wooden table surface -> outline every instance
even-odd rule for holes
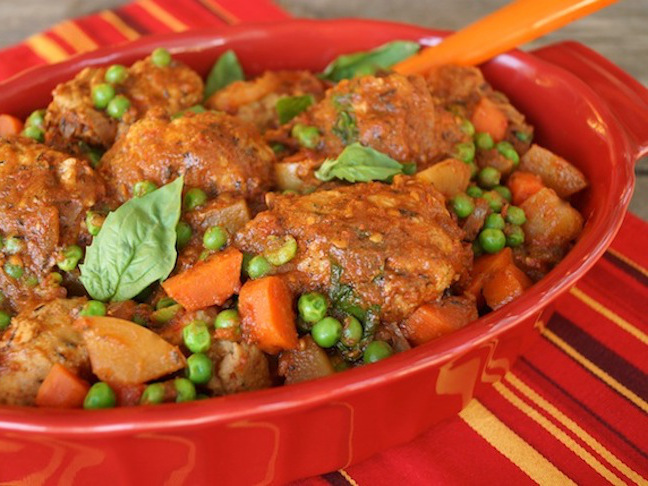
[[[648,0],[622,0],[617,3],[589,17],[580,20],[525,47],[532,48],[566,39],[576,40],[599,52],[647,86],[648,85]],[[293,15],[316,18],[363,17],[408,22],[441,29],[454,30],[509,2],[501,0],[354,0],[275,0]],[[0,31],[0,47],[14,43],[31,34],[44,29],[60,20],[127,3],[123,0],[1,0],[0,5],[0,17],[4,26]],[[637,186],[630,209],[648,221],[648,157],[637,165]]]

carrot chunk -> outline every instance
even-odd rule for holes
[[[470,322],[478,318],[478,314],[474,299],[465,297],[451,297],[438,302],[422,305],[401,324],[401,328],[405,336],[412,345],[416,346],[450,333],[464,326]]]
[[[0,136],[4,136],[15,135],[19,134],[23,129],[23,122],[19,119],[11,115],[5,114],[0,114]]]
[[[471,283],[466,290],[466,293],[470,294],[479,299],[485,281],[490,278],[493,274],[510,265],[513,265],[513,256],[511,248],[507,247],[497,253],[493,254],[484,255],[476,259],[473,266]]]
[[[483,287],[483,295],[487,305],[494,310],[503,306],[522,294],[524,290],[531,286],[532,282],[527,275],[513,264],[511,264],[496,272],[485,281]]]
[[[241,288],[240,275],[243,256],[241,252],[231,247],[214,255],[203,262],[198,263],[194,267],[163,282],[162,286],[167,294],[189,311],[197,310],[214,305],[221,305]]]
[[[472,116],[471,121],[474,127],[477,132],[484,132],[490,134],[494,141],[498,142],[505,138],[508,122],[506,115],[487,97],[482,97],[475,109]]]
[[[523,203],[527,199],[545,187],[540,177],[532,173],[523,171],[515,171],[509,178],[507,183],[512,195],[512,201],[514,205],[518,206]]]
[[[248,342],[257,344],[261,350],[271,354],[276,354],[282,350],[295,349],[298,345],[298,338],[296,330],[291,291],[283,280],[277,276],[269,276],[256,280],[251,280],[245,283],[240,291],[238,305],[241,316],[241,326],[244,339]]]
[[[64,408],[80,408],[83,404],[86,395],[90,387],[89,383],[82,379],[62,365],[56,362],[52,367],[44,380],[38,390],[35,402],[37,406],[41,407]]]

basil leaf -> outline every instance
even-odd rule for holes
[[[304,111],[315,102],[312,95],[308,94],[303,96],[281,97],[276,103],[276,110],[278,114],[280,124],[285,124]]]
[[[322,181],[329,181],[335,178],[341,179],[350,182],[366,182],[374,180],[384,181],[395,175],[403,172],[403,165],[390,157],[370,147],[366,147],[358,143],[353,143],[344,149],[337,159],[329,159],[325,160],[321,167],[315,172],[315,176]]]
[[[165,279],[173,269],[176,261],[176,226],[180,217],[182,196],[183,178],[182,177],[142,197],[133,198],[108,215],[100,231],[86,251],[85,261],[81,266],[81,280],[86,290],[94,299],[104,301],[123,301],[133,298],[153,282]]]
[[[419,49],[419,44],[411,41],[394,41],[369,51],[352,53],[340,56],[330,63],[324,70],[322,74],[322,78],[338,82],[343,79],[349,79],[361,75],[371,75],[382,69],[387,69],[399,62],[415,54]]]
[[[244,74],[237,57],[234,51],[228,50],[220,56],[213,66],[206,80],[204,95],[206,100],[215,92],[227,86],[235,81],[244,80]]]

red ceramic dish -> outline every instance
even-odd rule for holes
[[[484,66],[484,73],[496,88],[504,91],[535,126],[540,143],[577,164],[587,175],[592,185],[577,203],[588,222],[573,251],[546,277],[516,301],[449,336],[381,362],[313,382],[191,403],[97,411],[61,411],[0,407],[0,482],[104,484],[277,483],[332,470],[363,460],[378,451],[409,440],[432,425],[459,412],[471,398],[503,376],[550,315],[550,303],[578,280],[604,252],[622,222],[634,185],[633,161],[648,152],[648,92],[638,83],[603,58],[579,44],[569,43],[552,46],[528,55],[520,52],[500,56]],[[268,69],[304,68],[318,70],[337,54],[372,47],[392,39],[416,39],[428,43],[444,34],[402,24],[349,20],[322,22],[296,20],[270,25],[248,25],[207,32],[187,33],[143,39],[124,46],[100,50],[57,65],[34,69],[0,85],[0,111],[22,116],[48,103],[53,86],[74,76],[82,67],[119,62],[129,64],[163,44],[176,56],[203,74],[224,48],[235,49],[249,75]]]

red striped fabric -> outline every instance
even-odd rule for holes
[[[555,314],[537,342],[517,363],[503,381],[475,400],[458,416],[436,427],[410,443],[384,452],[360,464],[295,483],[304,485],[433,484],[605,484],[648,484],[648,279],[648,225],[632,215],[628,215],[619,234],[608,252],[571,292],[557,302]],[[272,21],[284,18],[285,14],[268,0],[139,0],[115,10],[102,12],[59,24],[47,32],[30,37],[22,44],[0,51],[0,80],[32,66],[60,60],[66,56],[100,46],[121,43],[144,35],[252,21]]]

